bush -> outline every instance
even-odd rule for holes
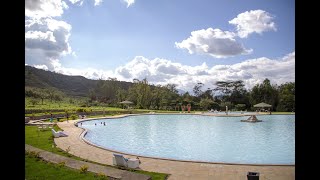
[[[86,173],[88,170],[88,166],[84,165],[80,167],[80,173]]]
[[[41,159],[40,154],[39,156],[40,152],[30,151],[25,151],[25,154],[30,157],[37,158],[38,160]]]
[[[75,111],[78,112],[86,112],[85,108],[79,108]],[[82,106],[81,105],[81,107],[82,107]]]
[[[65,166],[65,162],[63,161],[58,163],[58,167],[60,167],[60,168]]]
[[[100,172],[96,174],[95,173],[95,178],[103,180],[106,179],[108,179],[106,175],[104,173]]]
[[[73,120],[76,120],[77,118],[78,117],[74,114],[73,114],[69,117]]]

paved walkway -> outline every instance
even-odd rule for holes
[[[90,171],[96,173],[103,173],[108,176],[116,179],[127,180],[151,180],[151,177],[147,175],[135,173],[129,171],[117,169],[116,168],[108,167],[92,163],[82,161],[73,159],[71,158],[56,154],[36,148],[27,144],[25,144],[25,148],[27,151],[31,151],[40,152],[39,155],[41,157],[45,160],[51,162],[56,163],[65,162],[65,166],[76,169],[80,169],[80,167],[84,165],[88,166],[88,171]]]
[[[140,168],[143,170],[171,174],[168,179],[170,180],[187,179],[194,179],[205,180],[209,179],[230,180],[243,180],[247,179],[247,173],[248,171],[260,173],[259,180],[291,180],[295,179],[295,166],[267,166],[245,165],[233,165],[209,163],[186,162],[149,158],[139,157],[141,161]],[[83,129],[77,127],[73,124],[78,120],[74,120],[67,123],[66,121],[58,123],[58,126],[69,134],[69,137],[54,138],[55,142],[58,147],[64,150],[70,147],[69,153],[79,157],[104,164],[112,165],[112,160],[113,152],[96,147],[88,144],[81,139],[80,136],[83,131]],[[130,157],[134,158],[135,156],[126,155],[126,157]]]

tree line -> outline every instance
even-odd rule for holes
[[[261,83],[256,84],[252,89],[246,90],[243,80],[231,81],[218,81],[214,84],[216,88],[208,88],[204,90],[204,83],[197,83],[193,88],[193,96],[188,92],[181,94],[179,94],[175,84],[159,85],[153,85],[148,82],[146,78],[141,80],[135,79],[133,80],[133,84],[127,89],[122,88],[116,78],[110,78],[107,80],[99,80],[95,88],[90,89],[88,97],[89,103],[104,103],[113,106],[119,107],[123,106],[119,102],[126,100],[132,101],[136,109],[169,110],[181,110],[181,108],[190,104],[193,110],[210,110],[208,109],[225,110],[226,105],[230,110],[254,110],[253,105],[263,102],[273,105],[271,111],[295,111],[295,82],[289,82],[279,85],[275,84],[271,84],[269,79],[266,79]]]
[[[271,111],[295,111],[295,82],[289,82],[279,85],[275,84],[271,84],[269,79],[266,79],[261,83],[256,84],[252,89],[246,90],[243,80],[231,81],[216,81],[214,88],[210,88],[204,89],[204,83],[198,83],[192,88],[193,94],[187,93],[179,94],[175,84],[159,85],[152,85],[145,79],[139,80],[134,78],[132,85],[128,87],[123,85],[115,78],[110,78],[106,80],[99,79],[95,87],[90,89],[86,101],[80,106],[101,106],[124,107],[119,102],[126,100],[132,101],[136,109],[167,110],[179,110],[191,104],[192,110],[207,110],[212,109],[224,111],[226,106],[231,110],[254,110],[253,105],[263,102],[273,105]],[[43,103],[46,98],[51,102],[60,102],[64,100],[68,97],[62,92],[57,89],[49,88],[44,89],[31,87],[25,87],[25,96],[31,98],[30,101],[33,105]],[[70,103],[73,103],[74,97],[69,98]]]

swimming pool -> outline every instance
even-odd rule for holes
[[[82,122],[82,127],[88,130],[84,138],[89,142],[107,149],[129,154],[160,158],[193,161],[213,162],[243,164],[278,164],[295,165],[295,115],[260,115],[256,117],[264,122],[254,123],[240,122],[240,120],[247,119],[247,116],[243,117],[223,117],[207,116],[184,114],[186,115],[141,115],[112,119],[103,119],[87,121]]]

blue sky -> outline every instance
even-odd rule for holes
[[[25,64],[47,70],[69,75],[81,75],[91,79],[115,77],[119,80],[131,81],[135,78],[140,79],[147,78],[151,84],[160,84],[175,83],[179,89],[189,92],[196,83],[201,82],[207,87],[213,88],[216,81],[225,80],[243,80],[248,88],[268,78],[275,84],[295,81],[295,1],[291,0],[244,0],[240,1],[194,0],[163,0],[159,1],[151,0],[71,0],[67,1],[57,0],[26,0],[26,16],[25,29],[26,53]]]

